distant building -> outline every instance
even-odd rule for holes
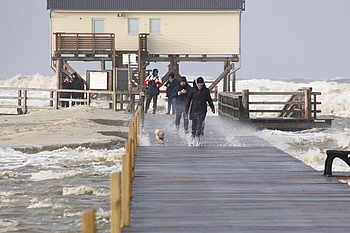
[[[138,65],[138,79],[143,79],[145,74],[147,65],[151,62],[164,61],[170,61],[169,71],[179,74],[178,63],[183,61],[200,62],[205,61],[224,62],[224,68],[228,67],[234,62],[238,62],[240,57],[240,48],[241,14],[245,9],[245,0],[141,0],[47,0],[47,8],[50,12],[52,51],[52,59],[55,64],[60,60],[64,62],[73,60],[78,61],[101,61],[103,69],[105,61],[111,61],[114,68],[125,67],[122,60],[123,54],[136,54]],[[108,56],[100,59],[99,55]]]

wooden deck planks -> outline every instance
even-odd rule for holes
[[[249,140],[240,142],[242,146],[214,146],[221,140],[209,140],[210,137],[226,140],[227,132],[222,135],[222,130],[217,130],[211,124],[208,120],[205,129],[211,131],[210,135],[206,133],[205,147],[191,147],[181,144],[142,146],[138,148],[138,153],[136,157],[135,178],[133,182],[133,196],[131,200],[131,226],[122,228],[123,232],[251,232],[318,232],[348,232],[350,228],[350,187],[331,177],[327,177],[293,157],[263,142],[251,135],[234,135],[236,141]],[[151,125],[146,124],[144,129],[150,136],[153,129]],[[176,141],[176,135],[171,134],[167,137]]]

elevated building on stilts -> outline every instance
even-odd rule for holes
[[[200,0],[141,0],[47,0],[47,8],[50,13],[51,39],[51,52],[52,66],[55,70],[57,75],[57,88],[61,89],[62,76],[75,72],[73,62],[84,62],[97,61],[101,63],[101,70],[86,70],[85,89],[99,89],[113,91],[122,99],[126,96],[130,99],[128,108],[133,109],[133,100],[143,89],[143,81],[150,71],[147,66],[154,62],[169,62],[168,70],[161,79],[166,82],[169,72],[174,72],[180,78],[181,72],[178,65],[182,62],[223,62],[223,70],[209,88],[212,89],[223,79],[223,91],[235,91],[235,71],[239,66],[240,59],[241,33],[241,15],[245,8],[245,0]],[[233,79],[232,86],[229,79]]]

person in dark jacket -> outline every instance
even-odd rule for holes
[[[72,78],[71,89],[78,90],[84,90],[84,83],[78,76],[76,72],[74,72],[71,76]],[[83,99],[84,93],[76,92],[72,92],[72,98],[75,99]],[[76,100],[72,102],[72,106],[81,104],[80,103],[80,101],[76,101]]]
[[[206,117],[207,109],[207,103],[208,103],[213,113],[215,113],[214,105],[212,99],[210,95],[210,90],[205,86],[203,77],[198,77],[195,81],[195,85],[190,89],[186,103],[185,108],[186,112],[190,109],[189,118],[192,122],[192,137],[199,142],[200,137],[202,134],[202,129],[203,131],[202,124]]]
[[[180,78],[180,82],[179,83],[173,90],[172,95],[171,95],[174,100],[175,104],[175,108],[176,114],[175,120],[176,132],[178,132],[181,118],[181,116],[183,116],[184,122],[184,129],[186,134],[188,131],[188,114],[185,110],[185,107],[187,99],[188,93],[189,93],[191,88],[187,81],[186,76],[185,78],[184,76]]]
[[[169,80],[164,83],[164,86],[166,86],[166,97],[168,97],[168,109],[166,114],[170,114],[171,110],[173,115],[175,114],[175,101],[173,97],[172,98],[172,93],[175,87],[179,85],[179,81],[175,78],[175,74],[174,73],[170,73],[169,78]]]
[[[160,92],[159,88],[162,86],[162,80],[159,78],[158,73],[158,69],[153,69],[152,74],[151,74],[145,79],[144,83],[147,87],[146,92],[146,99],[145,114],[148,111],[151,100],[153,99],[153,114],[157,113],[156,112],[157,106],[157,98]]]
[[[62,89],[71,89],[71,85],[72,86],[70,81],[70,77],[68,75],[63,78],[62,87]],[[71,97],[71,92],[60,92],[60,98],[70,99]],[[65,100],[63,101],[61,101],[61,107],[69,107],[69,101]]]

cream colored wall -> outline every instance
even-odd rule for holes
[[[151,54],[190,54],[239,54],[240,40],[240,12],[124,12],[124,18],[117,18],[117,12],[54,12],[51,13],[51,26],[52,32],[92,32],[92,18],[105,19],[105,26],[106,32],[115,33],[116,43],[116,50],[127,50],[138,51],[138,36],[128,36],[128,18],[139,18],[140,22],[140,33],[149,33],[149,18],[161,18],[161,36],[148,36],[148,49]]]

